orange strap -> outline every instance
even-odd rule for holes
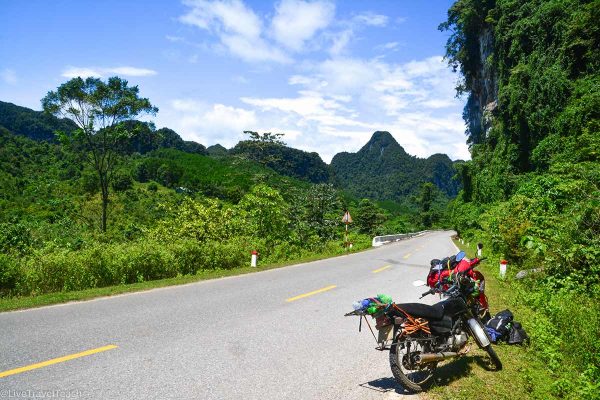
[[[394,303],[391,305],[397,310],[401,312],[405,315],[407,319],[407,323],[405,323],[403,329],[404,333],[410,335],[417,332],[421,330],[429,335],[431,333],[428,325],[428,321],[422,318],[414,318],[409,314]]]

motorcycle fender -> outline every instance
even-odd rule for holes
[[[390,342],[393,340],[394,326],[390,324],[390,325],[383,327],[378,330],[378,340],[377,340],[379,344],[384,345],[388,342]]]
[[[489,345],[490,341],[481,324],[474,318],[470,318],[468,321],[469,326],[472,333],[479,346],[483,348]]]

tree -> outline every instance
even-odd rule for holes
[[[424,227],[428,228],[432,225],[434,218],[432,210],[432,205],[434,200],[436,196],[436,188],[434,184],[427,182],[421,186],[420,194],[418,198],[418,203],[420,208],[421,214],[421,221]]]
[[[261,144],[266,143],[276,144],[284,146],[287,144],[281,139],[284,135],[283,133],[275,133],[267,132],[260,134],[256,132],[247,130],[243,132],[250,136],[250,141]]]
[[[319,237],[325,240],[330,240],[335,239],[338,234],[338,227],[340,224],[341,214],[343,214],[343,207],[340,201],[338,193],[332,184],[319,184],[311,186],[308,190],[303,193],[302,197],[304,212],[300,217],[306,221],[311,230],[315,232]]]
[[[259,163],[265,166],[273,167],[276,164],[281,161],[281,155],[279,149],[285,146],[285,142],[280,139],[285,135],[282,133],[273,133],[267,132],[260,134],[253,131],[244,131],[245,134],[249,135],[249,140],[241,141],[234,149],[233,154],[237,153],[248,159]]]
[[[238,207],[246,213],[247,220],[244,228],[253,236],[263,238],[270,242],[287,239],[287,234],[286,230],[289,225],[289,218],[287,213],[288,205],[277,190],[263,184],[260,184],[253,187],[251,191],[245,195],[240,201]]]
[[[107,225],[107,211],[109,200],[109,189],[118,155],[118,143],[131,135],[124,122],[142,114],[148,114],[155,115],[158,109],[152,105],[148,99],[138,97],[139,90],[137,86],[128,87],[128,82],[118,77],[110,77],[106,83],[97,78],[74,78],[59,86],[57,90],[48,92],[42,100],[43,109],[47,113],[73,120],[78,127],[72,134],[58,132],[60,142],[69,145],[75,150],[81,153],[86,161],[92,166],[98,177],[102,205],[101,230],[105,233]]]
[[[356,224],[360,232],[366,234],[375,235],[380,226],[386,219],[382,209],[369,199],[362,199],[359,204],[356,212],[355,219]]]

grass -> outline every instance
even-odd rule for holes
[[[131,284],[102,287],[76,291],[51,293],[34,296],[30,296],[6,298],[0,298],[0,312],[39,307],[74,301],[82,301],[100,297],[112,296],[127,293],[143,291],[170,286],[181,285],[200,281],[247,274],[284,267],[296,264],[303,263],[341,256],[346,254],[334,253],[319,253],[304,257],[283,262],[260,265],[256,268],[250,267],[244,267],[232,269],[200,270],[196,275],[182,275],[172,278],[148,281]],[[368,250],[371,247],[355,247],[350,253],[354,253]]]
[[[556,398],[550,393],[553,380],[544,363],[536,355],[533,349],[526,346],[500,344],[493,346],[503,363],[503,370],[496,372],[488,371],[485,367],[487,360],[487,354],[479,349],[472,350],[467,356],[447,363],[440,367],[438,371],[439,382],[422,396],[425,400],[450,399],[477,399],[481,400],[520,399],[543,399]],[[498,278],[499,269],[498,260],[490,258],[487,262],[481,264],[477,267],[484,275],[486,279],[486,291],[489,301],[492,315],[504,309],[509,309],[515,314],[515,320],[522,323],[527,331],[527,321],[532,320],[534,311],[519,304],[511,287],[510,280],[503,281]],[[474,247],[470,248],[455,241],[456,245],[467,253],[468,257],[474,257],[476,251]]]

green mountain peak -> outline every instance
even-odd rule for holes
[[[368,154],[372,156],[382,157],[388,153],[394,153],[407,154],[404,150],[390,133],[386,131],[375,131],[370,140],[357,152],[362,155]]]
[[[368,141],[357,153],[338,153],[333,158],[331,164],[337,186],[343,188],[353,195],[359,198],[369,198],[379,200],[390,200],[400,202],[417,193],[423,183],[428,182],[434,183],[442,193],[449,197],[454,197],[458,192],[458,183],[452,179],[455,172],[452,162],[448,156],[441,154],[436,154],[424,160],[408,154],[389,132],[383,131],[376,131]]]

